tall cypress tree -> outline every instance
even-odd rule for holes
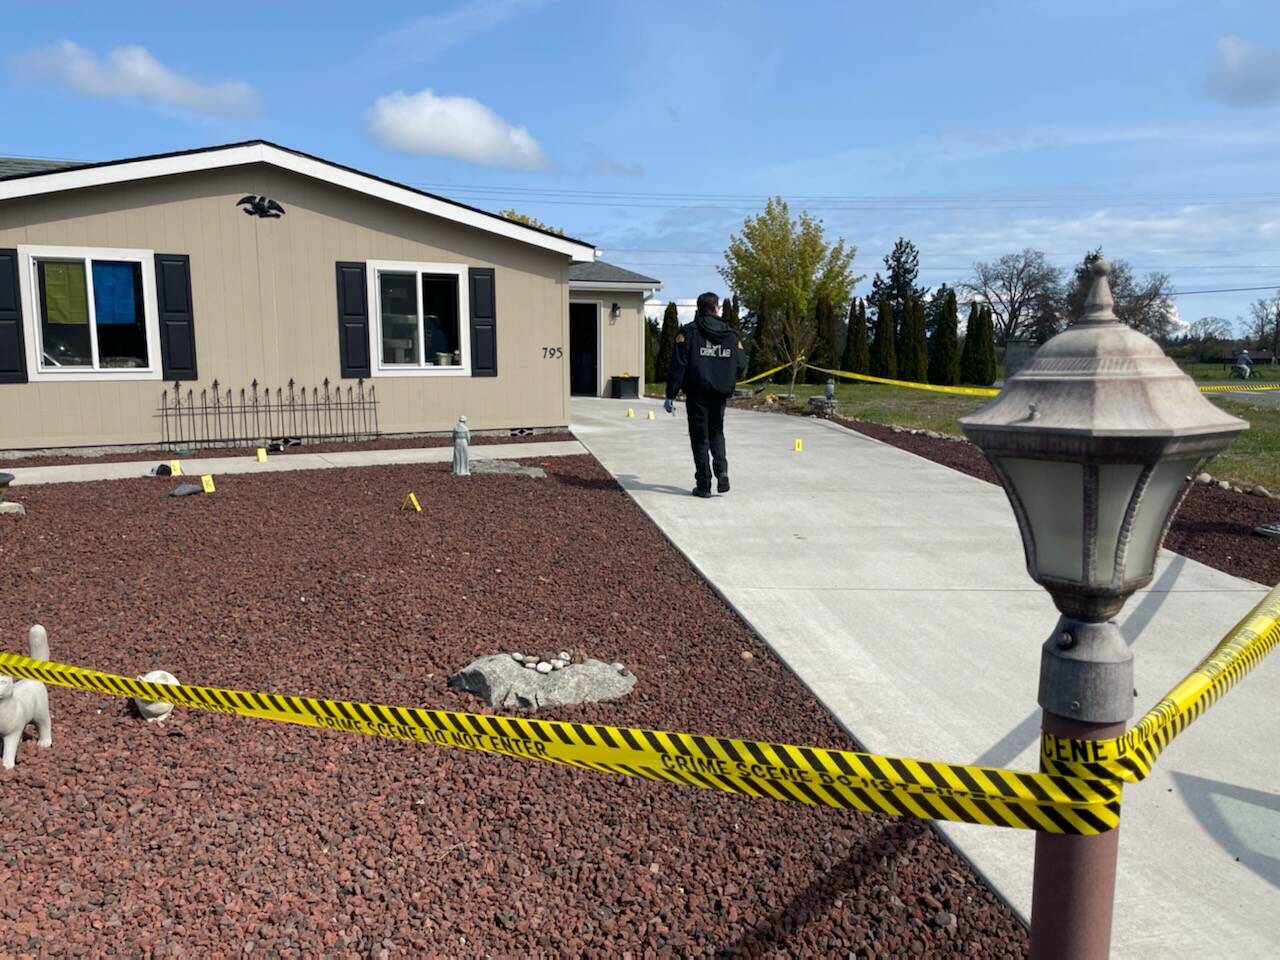
[[[865,301],[856,299],[851,302],[845,349],[842,356],[840,369],[845,371],[864,374],[869,372],[870,361],[865,309]]]
[[[644,322],[644,342],[645,384],[656,383],[656,359],[659,331],[657,322],[646,318]]]
[[[923,304],[919,298],[913,296],[906,304],[900,325],[899,350],[897,358],[900,379],[916,382],[926,382],[927,374],[927,343],[925,337],[925,324]]]
[[[882,299],[878,304],[875,325],[875,332],[870,352],[870,371],[873,376],[891,379],[897,379],[897,366],[895,346],[895,327],[892,307],[887,299]]]
[[[836,346],[835,339],[836,333],[831,302],[826,296],[819,298],[815,310],[815,324],[817,333],[807,361],[814,366],[829,369],[834,368],[836,361]],[[813,370],[807,370],[809,383],[824,383],[829,375]]]
[[[664,383],[667,379],[679,328],[678,309],[674,302],[669,302],[664,313],[658,351],[655,366],[655,375]]]
[[[985,307],[981,312],[981,339],[977,348],[978,356],[977,360],[979,377],[975,382],[984,386],[991,386],[998,377],[998,361],[995,342],[993,314],[990,307]]]
[[[976,361],[976,349],[981,338],[980,333],[980,313],[976,302],[971,302],[960,359],[960,382],[973,385],[981,374]]]
[[[928,376],[930,384],[953,385],[959,383],[960,371],[960,358],[958,350],[958,315],[954,289],[946,288],[942,293],[941,302],[936,312],[936,321],[933,333],[929,341],[929,363]]]
[[[754,377],[778,365],[775,342],[777,335],[776,320],[772,314],[767,294],[762,294],[760,303],[755,308],[752,334],[748,345],[749,351],[748,377]]]
[[[721,304],[721,319],[731,328],[736,332],[741,333],[738,305],[736,297],[731,296],[723,300]]]

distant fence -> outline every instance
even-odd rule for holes
[[[288,445],[311,441],[361,441],[375,439],[380,436],[375,388],[361,379],[353,386],[332,385],[327,377],[321,387],[299,388],[291,378],[286,387],[268,388],[254,380],[249,388],[223,389],[216,378],[209,388],[189,388],[184,391],[179,381],[163,391],[158,415],[162,425],[162,442],[169,447],[204,446],[262,446],[275,443]]]

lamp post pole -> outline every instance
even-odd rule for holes
[[[1118,828],[1093,836],[1058,835],[1041,832],[1036,836],[1032,899],[1032,960],[1105,960],[1109,956],[1119,836]],[[1123,733],[1133,705],[1133,657],[1114,622],[1079,621],[1064,615],[1042,649],[1039,701],[1043,711],[1042,728],[1044,732],[1081,740],[1108,739]]]
[[[1082,316],[1041,348],[1030,364],[1012,376],[992,403],[960,419],[961,426],[986,455],[1008,494],[1022,537],[1028,573],[1052,595],[1062,617],[1042,649],[1039,697],[1044,732],[1077,741],[1067,762],[1089,762],[1081,742],[1120,736],[1133,710],[1133,656],[1113,621],[1131,594],[1152,581],[1160,542],[1197,461],[1220,452],[1247,424],[1212,405],[1152,340],[1117,321],[1108,281],[1109,265],[1098,257],[1089,267],[1093,280]],[[1117,829],[1092,836],[1037,834],[1032,898],[1031,949],[1033,960],[1105,960],[1109,953],[1118,851]]]

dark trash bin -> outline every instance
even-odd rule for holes
[[[613,399],[639,399],[639,376],[613,376],[611,380],[611,395]]]

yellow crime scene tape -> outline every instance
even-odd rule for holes
[[[1243,384],[1239,386],[1215,385],[1199,386],[1201,392],[1209,393],[1218,392],[1256,392],[1276,390],[1280,390],[1280,384],[1257,384],[1247,385]]]
[[[1089,835],[1105,832],[1118,825],[1122,785],[1113,780],[1016,771],[847,751],[663,731],[314,698],[187,685],[155,684],[128,677],[0,652],[0,671],[50,684],[114,696],[177,704],[200,710],[479,751],[760,798],[907,817],[1030,829],[1060,834]]]
[[[802,361],[799,366],[821,373],[846,379],[938,393],[968,396],[995,397],[1000,393],[999,389],[992,387],[972,387],[940,385],[892,379],[815,366]],[[1280,390],[1280,384],[1261,384],[1245,385],[1238,386],[1218,385],[1200,386],[1199,390],[1204,393],[1235,392],[1258,392]],[[739,383],[743,385],[762,379],[792,365],[784,364]]]
[[[793,365],[789,363],[785,363],[745,380],[739,381],[740,385],[750,384],[769,376]]]
[[[1041,773],[705,735],[253,692],[202,686],[163,684],[0,652],[0,670],[48,684],[115,696],[177,704],[200,710],[498,754],[751,797],[906,817],[1030,829],[1056,834],[1096,835],[1118,826],[1123,784],[1144,780],[1161,751],[1280,644],[1280,586],[1276,586],[1201,663],[1126,734],[1113,740],[1083,741],[1042,734]]]
[[[1132,728],[1118,738],[1084,742],[1042,733],[1042,769],[1053,773],[1137,783],[1149,777],[1155,761],[1169,743],[1250,672],[1272,650],[1280,645],[1280,586],[1276,587],[1224,638],[1204,660],[1150,709]]]

